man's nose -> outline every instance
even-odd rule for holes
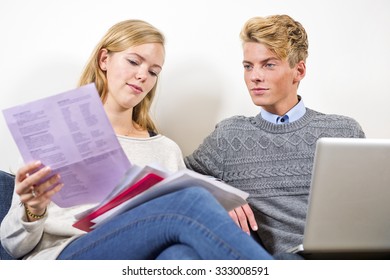
[[[254,67],[252,71],[251,72],[250,77],[251,81],[256,82],[263,81],[264,79],[264,71],[259,67]]]

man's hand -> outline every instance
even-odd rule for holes
[[[254,216],[253,212],[248,204],[246,204],[242,206],[230,211],[229,214],[238,226],[242,228],[242,230],[249,234],[250,234],[250,228],[254,231],[258,231],[258,226]]]

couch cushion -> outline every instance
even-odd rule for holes
[[[0,170],[0,224],[9,209],[11,204],[14,186],[14,176],[10,174]],[[8,259],[12,259],[12,257],[4,250],[2,246],[0,246],[0,259],[6,260]]]

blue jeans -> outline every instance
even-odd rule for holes
[[[14,179],[15,181],[14,175],[5,172],[1,170],[0,171],[0,224],[7,213],[11,205],[13,192],[14,188]],[[4,250],[4,249],[0,243],[0,260],[8,260],[13,258]]]
[[[72,242],[63,251],[57,259],[119,259],[123,260],[138,259],[268,259],[273,258],[261,246],[235,224],[226,211],[209,192],[201,188],[191,187],[152,200],[122,214]]]

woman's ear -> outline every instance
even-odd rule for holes
[[[107,69],[108,52],[108,50],[106,49],[101,49],[99,52],[99,59],[98,57],[99,66],[102,71],[106,71]]]
[[[295,67],[296,68],[296,72],[294,80],[294,82],[298,82],[298,83],[305,77],[306,71],[306,66],[304,61],[301,61],[297,63]]]

